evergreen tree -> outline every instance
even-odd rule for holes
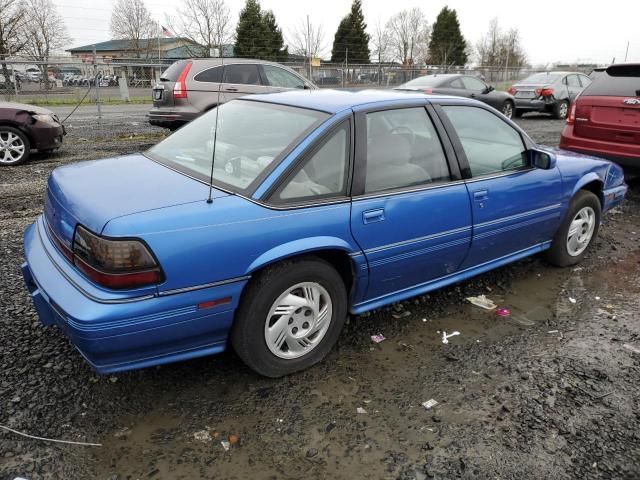
[[[344,62],[346,57],[349,63],[370,63],[370,58],[369,41],[370,37],[366,32],[367,26],[364,19],[361,0],[354,0],[352,4],[350,13],[342,19],[336,32],[334,39],[331,62]]]
[[[461,32],[459,23],[455,9],[449,9],[446,5],[440,12],[432,28],[431,38],[429,44],[429,50],[428,63],[435,65],[464,65],[467,61],[466,42]]]
[[[243,58],[259,58],[265,53],[267,45],[272,37],[267,30],[262,11],[258,0],[246,0],[245,6],[240,13],[238,24],[236,30],[235,56]]]
[[[284,40],[282,30],[278,27],[274,13],[271,11],[266,11],[263,15],[263,21],[267,35],[265,46],[265,51],[261,58],[274,61],[286,61],[288,58],[288,47],[284,45]]]

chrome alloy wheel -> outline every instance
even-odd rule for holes
[[[271,307],[266,319],[264,332],[266,344],[271,352],[278,357],[284,359],[295,359],[307,354],[317,347],[326,333],[332,320],[333,312],[332,300],[326,289],[316,282],[304,282],[291,287],[278,297]]]
[[[10,131],[4,131],[0,130],[0,164],[11,164],[19,162],[25,154],[26,147],[22,139],[14,133]]]
[[[596,215],[592,207],[586,206],[579,210],[570,224],[567,236],[567,251],[570,256],[579,256],[587,247],[592,239],[596,224]]]
[[[569,106],[567,103],[568,102],[562,102],[559,107],[559,115],[560,119],[564,119],[567,117]]]
[[[504,105],[502,111],[502,112],[507,118],[511,119],[513,115],[513,106],[511,102],[507,101]]]

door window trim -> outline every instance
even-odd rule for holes
[[[469,163],[461,141],[455,128],[442,107],[464,107],[481,109],[493,115],[498,119],[514,129],[519,135],[526,151],[532,150],[536,145],[526,134],[520,127],[510,120],[502,118],[500,114],[482,105],[472,105],[460,102],[450,102],[445,102],[434,104],[434,109],[445,127],[457,156],[463,178],[468,182],[500,177],[535,169],[531,162],[529,155],[528,157],[529,165],[514,168],[500,172],[494,172],[474,177],[471,175],[471,171]]]
[[[461,183],[462,177],[455,157],[455,153],[443,125],[434,111],[430,103],[426,102],[424,104],[398,105],[379,106],[356,112],[355,117],[356,131],[355,154],[353,184],[351,193],[353,201],[373,198],[377,198],[443,187],[454,184]],[[367,114],[378,112],[414,108],[423,108],[439,139],[450,176],[450,180],[401,187],[374,192],[365,193],[365,188],[367,157]]]

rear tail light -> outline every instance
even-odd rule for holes
[[[160,283],[164,278],[162,271],[158,263],[144,243],[135,239],[107,239],[96,235],[79,225],[75,232],[73,243],[73,264],[96,283],[109,289],[122,289],[135,288]]]
[[[569,113],[566,119],[566,124],[571,125],[573,125],[575,122],[576,105],[575,102],[570,105]]]
[[[508,89],[508,93],[511,95],[515,95],[517,93],[517,89],[513,86]]]
[[[433,92],[433,90],[431,89],[425,89],[424,88],[423,93],[428,94],[432,94]]]
[[[554,90],[551,88],[544,88],[542,89],[536,89],[535,91],[536,95],[544,97],[548,97],[553,95]]]
[[[192,66],[192,62],[190,61],[185,64],[185,65],[178,78],[174,86],[173,93],[174,98],[187,98],[187,94],[186,79],[189,72]]]

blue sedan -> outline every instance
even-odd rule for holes
[[[49,178],[44,213],[25,231],[23,276],[43,325],[57,325],[98,372],[105,373],[146,367],[217,353],[231,344],[247,365],[262,375],[277,377],[306,368],[325,357],[336,341],[348,314],[355,315],[434,290],[543,251],[552,265],[567,266],[579,262],[596,237],[602,214],[622,201],[627,190],[621,168],[607,161],[536,145],[525,132],[491,107],[469,99],[381,91],[343,92],[325,90],[256,95],[228,103],[190,123],[143,154],[80,163],[56,169]]]

